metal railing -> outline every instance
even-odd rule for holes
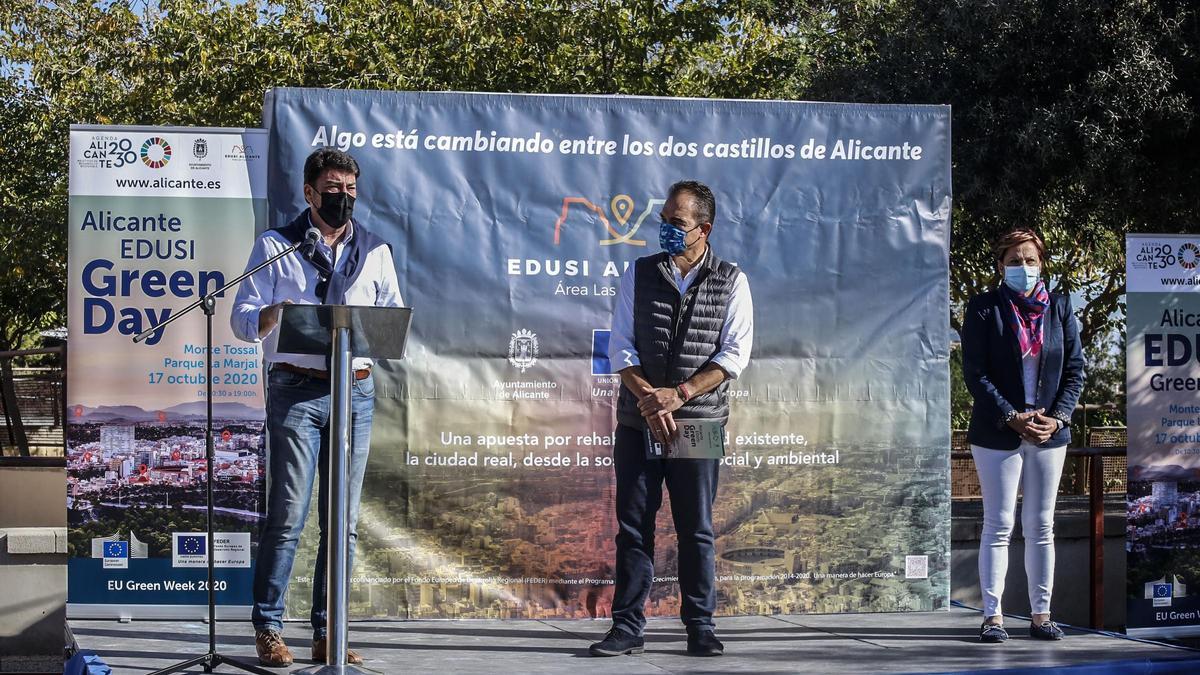
[[[65,427],[67,416],[66,406],[65,347],[0,352],[0,410],[3,414],[4,427],[0,429],[0,465],[17,464],[23,466],[42,464],[61,466],[65,463]]]
[[[951,441],[952,458],[951,463],[951,492],[954,499],[981,499],[980,488],[970,453],[965,430],[952,430]],[[1068,453],[1058,491],[1059,495],[1088,495],[1091,467],[1085,456]],[[1095,426],[1084,428],[1084,446],[1092,448],[1125,448],[1127,443],[1126,426]],[[1107,455],[1102,458],[1104,492],[1112,494],[1122,494],[1126,492],[1127,470],[1124,453],[1117,455]]]

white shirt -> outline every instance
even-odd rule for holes
[[[230,319],[233,332],[239,339],[249,342],[263,342],[263,363],[285,362],[301,367],[326,370],[325,356],[279,353],[277,349],[278,329],[274,329],[263,338],[258,335],[259,314],[263,308],[288,300],[296,304],[323,304],[314,291],[320,279],[315,266],[303,260],[298,252],[284,257],[242,282],[238,289]],[[399,307],[403,306],[393,260],[389,246],[379,246],[368,253],[362,263],[364,267],[346,292],[345,302],[350,305]],[[293,245],[277,231],[269,230],[258,237],[246,267],[248,271]],[[342,240],[332,249],[319,239],[318,246],[334,263],[335,271],[345,267],[345,258],[342,254],[354,235],[352,221]],[[353,359],[352,367],[356,370],[371,367],[372,359],[360,357]]]
[[[731,379],[736,379],[748,365],[753,341],[753,304],[746,274],[738,274],[727,306],[726,315],[719,335],[720,349],[711,360],[726,372]],[[609,347],[609,357],[614,373],[641,364],[634,342],[634,304],[636,264],[631,264],[622,275],[612,319]],[[690,269],[687,274],[682,276],[672,257],[670,264],[681,297],[694,281],[711,252],[706,252],[705,259]]]

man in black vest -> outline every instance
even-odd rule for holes
[[[723,653],[723,644],[713,635],[716,600],[712,508],[717,489],[719,459],[650,458],[650,438],[665,444],[679,437],[678,420],[712,420],[723,426],[729,416],[728,380],[736,378],[748,364],[753,338],[753,309],[748,283],[738,267],[717,258],[708,244],[715,213],[715,197],[705,184],[688,180],[672,185],[661,214],[660,241],[663,253],[638,259],[622,277],[613,317],[609,354],[622,379],[615,436],[616,510],[618,525],[615,591],[612,605],[613,627],[603,640],[590,646],[591,655],[610,656],[644,651],[645,604],[653,579],[655,518],[662,501],[663,483],[667,486],[678,543],[678,574],[682,600],[680,616],[687,629],[689,654],[714,657]]]

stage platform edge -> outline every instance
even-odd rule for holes
[[[1104,674],[1113,673],[1146,673],[1167,674],[1200,672],[1200,650],[1068,627],[1066,639],[1055,643],[1030,639],[1027,621],[1005,620],[1013,639],[1000,645],[978,644],[979,611],[954,606],[945,612],[752,616],[717,619],[717,635],[727,647],[724,657],[703,659],[687,656],[685,632],[676,619],[651,619],[646,632],[646,654],[596,659],[587,655],[588,644],[601,638],[611,624],[608,620],[529,620],[354,621],[350,627],[350,645],[365,656],[367,667],[381,673],[563,673],[714,673],[718,672],[905,673],[963,673],[967,672]],[[95,652],[117,673],[145,673],[206,650],[207,627],[203,622],[135,620],[125,623],[109,620],[70,620],[80,648]],[[255,663],[253,628],[248,622],[217,622],[220,652]],[[276,671],[293,674],[313,665],[309,658],[311,631],[306,622],[288,622],[283,633],[297,660],[293,667]]]

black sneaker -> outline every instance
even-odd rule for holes
[[[1065,635],[1063,631],[1057,624],[1052,621],[1047,621],[1039,626],[1031,623],[1030,628],[1030,636],[1035,639],[1056,641],[1063,639]]]
[[[687,642],[687,652],[692,655],[699,656],[719,656],[723,654],[723,645],[715,636],[712,630],[703,630],[701,631],[689,632]]]
[[[1002,625],[996,624],[985,623],[981,625],[980,634],[980,642],[987,643],[1000,643],[1008,640],[1010,637]]]
[[[617,628],[611,628],[602,641],[590,645],[589,652],[592,656],[616,656],[626,654],[640,654],[644,652],[644,637],[636,636]]]

